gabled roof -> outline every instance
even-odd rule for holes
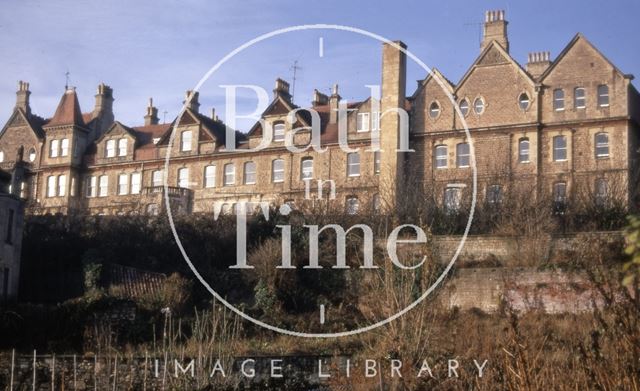
[[[132,128],[136,135],[138,142],[138,149],[143,148],[151,148],[155,147],[154,139],[158,139],[162,138],[165,134],[171,130],[173,123],[168,123],[162,124],[140,126]]]
[[[417,96],[424,88],[431,79],[442,82],[447,88],[449,93],[453,93],[455,87],[451,81],[444,76],[438,69],[434,67],[431,71],[423,80],[419,81],[419,86],[409,99],[414,100]]]
[[[135,131],[131,128],[125,125],[118,121],[115,121],[102,135],[95,140],[96,145],[97,144],[111,132],[116,128],[124,130],[127,133],[135,140],[137,140],[137,135]]]
[[[36,115],[32,114],[28,115],[20,108],[16,108],[9,119],[4,126],[0,132],[1,136],[5,131],[14,121],[17,117],[21,117],[24,122],[27,123],[34,133],[39,139],[43,139],[45,136],[42,126],[46,123],[46,120]]]
[[[457,84],[454,91],[456,92],[463,86],[466,81],[471,75],[477,66],[481,65],[482,62],[492,50],[496,50],[508,63],[516,67],[525,79],[533,86],[535,85],[535,81],[531,77],[519,63],[513,59],[507,51],[495,40],[488,44]]]
[[[608,63],[614,70],[624,77],[629,79],[633,79],[633,75],[623,73],[618,67],[614,64],[596,47],[581,33],[577,33],[553,62],[547,69],[540,77],[541,82],[548,76],[572,49],[579,41],[583,41]]]
[[[66,90],[62,97],[54,115],[46,125],[48,127],[52,126],[71,125],[78,125],[83,126],[85,125],[75,89],[71,88]]]
[[[280,109],[284,108],[285,112],[289,112],[293,110],[298,109],[299,107],[285,99],[280,96],[276,96],[269,105],[263,112],[261,115],[261,117],[274,113],[280,113]],[[252,127],[247,134],[248,137],[259,135],[262,129],[258,120]],[[300,115],[300,112],[297,113],[298,120],[305,126],[311,126],[307,121],[307,119]]]

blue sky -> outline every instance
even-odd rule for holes
[[[13,109],[18,79],[31,82],[31,106],[37,114],[47,117],[52,115],[64,88],[66,71],[70,70],[71,85],[76,85],[83,111],[92,111],[96,86],[102,81],[114,87],[116,119],[132,126],[142,124],[148,98],[153,97],[162,119],[164,110],[168,121],[180,110],[185,90],[193,87],[206,71],[229,51],[255,37],[273,30],[294,25],[321,23],[348,25],[368,30],[391,39],[402,39],[411,51],[431,67],[436,67],[456,83],[479,54],[479,33],[485,10],[504,9],[509,25],[511,53],[518,62],[525,63],[527,52],[549,50],[554,58],[577,32],[581,32],[624,72],[640,75],[640,40],[635,29],[640,3],[636,0],[603,1],[549,0],[529,1],[385,1],[256,1],[48,1],[4,0],[0,21],[0,119],[5,122]],[[277,76],[291,80],[291,66],[296,59],[300,67],[296,85],[296,104],[307,105],[314,87],[326,93],[334,82],[339,83],[341,95],[350,101],[368,96],[364,84],[378,84],[380,76],[380,44],[364,37],[329,31],[309,31],[281,36],[255,46],[230,61],[202,87],[201,111],[208,112],[213,105],[221,115],[223,102],[221,84],[258,84],[270,91]],[[409,64],[408,94],[414,91],[415,81],[425,75],[415,64]],[[254,103],[250,96],[240,96],[239,109],[251,110]],[[324,38],[324,57],[318,56],[318,38]]]

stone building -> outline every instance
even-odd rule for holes
[[[394,45],[382,45],[381,98],[343,104],[336,85],[330,97],[316,91],[310,108],[300,108],[292,102],[287,81],[277,79],[271,103],[247,134],[235,133],[235,143],[227,139],[225,124],[214,116],[201,114],[198,93],[187,92],[185,111],[171,123],[161,124],[151,100],[142,126],[130,126],[113,120],[113,90],[102,83],[98,88],[93,112],[82,114],[75,89],[67,88],[53,117],[45,119],[31,112],[29,83],[20,82],[15,109],[0,134],[0,167],[11,170],[19,156],[25,154],[20,193],[32,213],[66,213],[74,210],[100,214],[159,213],[167,197],[174,211],[193,212],[226,211],[239,202],[289,202],[305,198],[305,180],[309,180],[312,194],[317,194],[318,180],[334,180],[337,199],[352,213],[359,209],[393,207],[400,193],[407,193],[408,180],[417,179],[444,207],[456,209],[470,194],[471,167],[475,156],[478,172],[478,200],[498,203],[508,187],[520,184],[533,195],[549,196],[561,204],[578,191],[604,201],[614,191],[630,208],[636,205],[640,98],[630,75],[623,73],[581,34],[577,34],[554,60],[548,52],[531,53],[523,66],[510,55],[505,11],[487,11],[480,54],[459,82],[454,84],[435,68],[409,97],[406,92],[406,55]],[[294,145],[307,145],[312,138],[312,131],[293,131],[312,124],[315,112],[319,121],[321,145],[328,151],[295,153],[285,149],[286,134],[292,134]],[[409,145],[415,152],[395,153],[402,141],[400,134],[402,117],[386,112],[399,108],[409,111]],[[345,152],[339,147],[340,107],[348,110],[346,133],[350,148],[360,148],[359,152]],[[273,136],[270,145],[259,151],[253,151],[267,131]],[[373,136],[379,133],[382,152],[369,151]],[[165,176],[164,168],[166,155],[171,143],[170,162]],[[472,140],[465,139],[464,124],[469,128]],[[293,122],[286,117],[294,109]],[[176,123],[173,143],[171,132]],[[166,177],[168,194],[163,186]]]
[[[18,293],[18,286],[20,270],[23,219],[24,215],[24,206],[22,201],[18,195],[19,188],[15,185],[21,183],[20,177],[22,170],[21,168],[22,164],[18,161],[13,175],[3,170],[0,170],[0,237],[2,240],[0,246],[0,303],[9,300],[15,300]]]

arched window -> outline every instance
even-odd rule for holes
[[[223,185],[226,186],[230,186],[235,184],[235,166],[233,163],[229,163],[224,166],[224,172]]]
[[[35,148],[31,147],[28,153],[28,158],[30,162],[34,162],[36,158],[36,152]]]
[[[584,109],[586,106],[586,95],[585,88],[581,87],[576,87],[574,90],[574,107],[577,109]]]
[[[277,183],[284,182],[284,160],[282,159],[276,159],[272,161],[272,181],[273,183]]]
[[[446,145],[437,145],[434,149],[435,164],[436,168],[447,168],[448,164],[448,149]]]
[[[303,180],[308,179],[312,179],[313,177],[313,158],[309,157],[306,157],[301,160],[301,179]]]
[[[518,149],[518,162],[521,163],[529,163],[530,161],[530,146],[529,139],[527,138],[522,138],[519,140]]]
[[[609,157],[609,138],[607,133],[597,133],[595,136],[595,154],[596,158],[605,158]]]
[[[255,162],[251,161],[244,163],[243,178],[243,183],[246,185],[255,184],[256,182],[256,166]]]
[[[529,107],[530,103],[530,99],[527,93],[522,93],[519,97],[519,105],[520,109],[525,110],[527,110]]]
[[[278,142],[284,141],[285,137],[285,124],[281,122],[273,124],[273,141]]]
[[[456,155],[457,167],[462,168],[469,167],[470,163],[470,152],[468,143],[461,143],[456,145]]]
[[[474,102],[474,109],[475,113],[479,115],[483,113],[485,109],[485,103],[483,99],[484,98],[478,97]]]
[[[439,116],[440,112],[440,107],[438,103],[434,101],[434,102],[431,103],[429,110],[429,116],[432,118],[436,118]]]

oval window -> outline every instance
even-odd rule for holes
[[[36,152],[34,148],[31,148],[29,151],[28,158],[30,162],[34,162],[36,158]]]
[[[430,105],[429,114],[431,118],[437,118],[440,113],[440,107],[438,103],[436,102],[434,102]]]
[[[519,97],[519,107],[523,110],[529,109],[528,108],[530,103],[530,99],[528,95],[526,93],[522,93]]]
[[[469,103],[467,99],[466,98],[462,100],[459,105],[460,110],[463,116],[465,116],[468,114],[469,110]]]
[[[477,98],[474,102],[474,110],[476,114],[482,114],[484,111],[485,107],[485,103],[483,99],[481,98]]]

